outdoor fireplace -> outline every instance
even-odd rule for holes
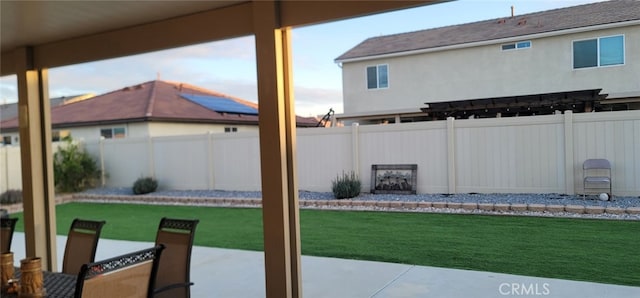
[[[373,194],[416,194],[417,174],[417,164],[384,164],[382,165],[372,165],[371,178],[371,188],[370,192]]]

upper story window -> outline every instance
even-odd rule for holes
[[[236,127],[225,127],[224,129],[225,133],[230,133],[239,131],[238,130],[238,128]]]
[[[502,50],[510,50],[521,49],[530,48],[532,43],[530,42],[532,41],[521,41],[521,42],[506,44],[502,45]]]
[[[124,127],[117,127],[113,128],[104,128],[100,130],[100,135],[106,139],[119,138],[124,138],[126,134],[125,129]]]
[[[388,88],[389,85],[388,80],[388,64],[381,64],[383,65],[369,66],[367,68],[367,89],[375,89]]]
[[[603,37],[585,40],[573,41],[573,69],[607,66],[624,64],[624,36],[622,35]]]

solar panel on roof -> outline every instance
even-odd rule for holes
[[[182,97],[216,112],[226,113],[243,114],[258,115],[258,110],[254,108],[237,102],[231,99],[223,97],[204,95],[181,94]]]

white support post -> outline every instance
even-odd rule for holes
[[[448,194],[456,194],[456,172],[455,149],[455,119],[452,117],[447,117],[447,158],[448,180]]]
[[[106,184],[106,172],[104,158],[104,137],[100,137],[99,144],[100,163],[101,175],[101,185],[103,188]]]
[[[565,193],[569,195],[575,194],[574,178],[575,176],[574,165],[573,130],[573,112],[570,110],[566,110],[564,116],[564,148],[565,170]]]
[[[209,177],[208,186],[209,190],[213,190],[215,187],[215,179],[214,174],[215,176],[214,167],[213,142],[213,132],[209,131],[206,136],[208,140],[207,157],[208,155],[208,173]]]
[[[8,147],[4,146],[0,148],[0,152],[3,152],[4,156],[4,172],[5,188],[1,190],[0,191],[3,192],[9,189],[10,189],[10,184],[9,175],[10,177],[9,158],[8,159],[9,152]]]
[[[353,123],[351,127],[352,147],[352,169],[355,174],[358,177],[362,177],[360,176],[359,143],[359,123]]]
[[[152,136],[148,136],[147,144],[148,148],[149,162],[149,176],[155,179],[157,179],[156,175],[155,174],[155,165],[154,150],[154,146],[152,138]]]

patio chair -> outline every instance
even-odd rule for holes
[[[193,220],[162,218],[159,225],[155,242],[157,246],[161,244],[166,246],[160,261],[154,291],[156,297],[167,297],[178,298],[183,297],[187,298],[190,297],[190,286],[194,284],[190,280],[190,261],[196,226],[200,220]]]
[[[82,220],[77,218],[72,221],[66,244],[62,267],[62,272],[69,274],[76,275],[79,273],[80,269],[83,264],[90,263],[94,261],[100,233],[105,221],[100,221]]]
[[[122,298],[149,298],[153,297],[153,292],[155,276],[162,251],[164,248],[161,244],[152,248],[142,250],[123,255],[97,262],[82,265],[78,275],[75,290],[74,297],[107,298],[117,297]]]
[[[0,243],[0,252],[4,253],[11,251],[11,244],[13,235],[18,218],[0,218],[0,228],[1,232]]]
[[[609,198],[612,198],[611,163],[606,159],[586,159],[583,164],[583,199],[584,199],[588,190],[597,190],[602,191],[603,189],[608,191]]]

